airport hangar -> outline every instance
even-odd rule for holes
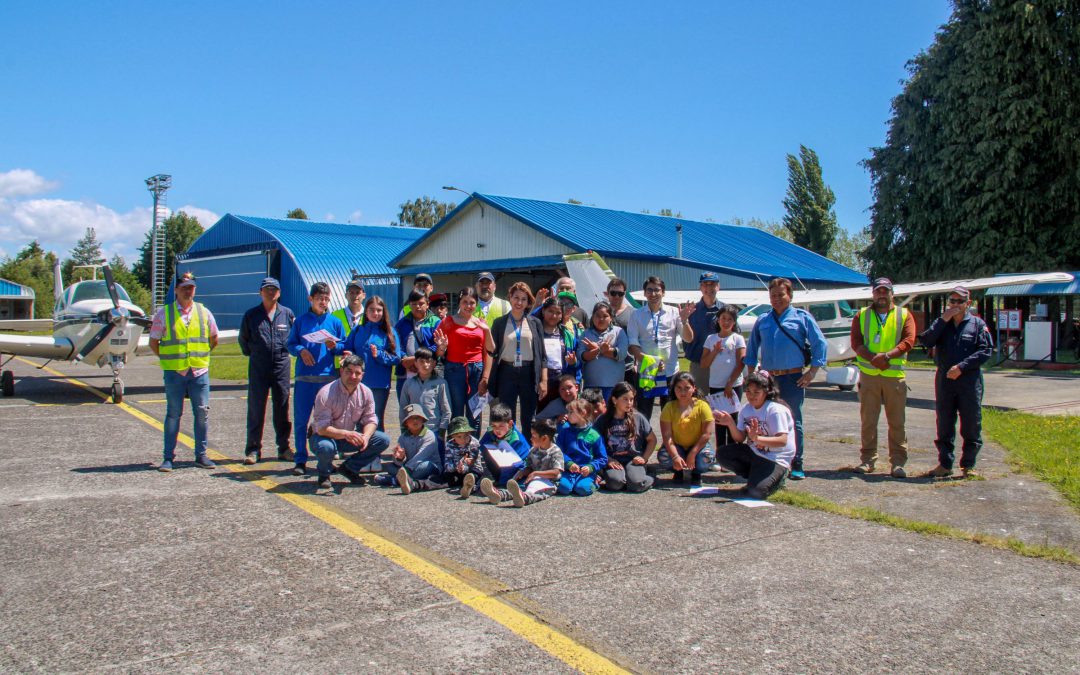
[[[32,288],[8,280],[0,279],[0,319],[7,320],[17,320],[34,319],[35,293]]]
[[[345,288],[354,272],[362,277],[368,297],[379,295],[385,299],[392,317],[396,317],[401,305],[400,275],[386,264],[423,234],[423,230],[407,227],[371,226],[292,219],[275,219],[226,214],[195,241],[186,252],[177,258],[176,269],[179,274],[191,270],[197,277],[197,299],[212,311],[221,329],[237,329],[245,311],[259,303],[259,282],[268,275],[279,279],[282,287],[281,303],[300,315],[309,308],[309,288],[316,281],[326,281],[331,287],[331,311],[346,305]]]
[[[762,289],[771,277],[790,277],[797,288],[829,288],[868,284],[865,275],[755,227],[693,221],[681,218],[613,210],[584,205],[472,193],[465,201],[388,263],[402,275],[404,289],[409,289],[416,274],[425,272],[433,276],[436,291],[454,293],[475,282],[476,273],[487,271],[496,275],[500,297],[514,281],[525,281],[534,289],[549,285],[564,274],[562,255],[590,251],[600,254],[615,274],[627,282],[630,291],[640,290],[647,276],[660,276],[669,290],[697,289],[702,271],[717,272],[722,289]]]
[[[650,275],[660,276],[669,289],[696,289],[701,272],[717,272],[725,289],[760,289],[772,276],[790,277],[797,287],[827,288],[867,284],[865,275],[757,228],[696,221],[573,204],[474,193],[430,230],[405,227],[368,226],[289,219],[273,219],[227,214],[200,236],[177,262],[177,272],[193,271],[198,279],[198,299],[212,310],[222,329],[237,328],[244,311],[258,303],[258,281],[268,274],[281,279],[282,303],[298,312],[306,311],[309,286],[316,281],[328,281],[332,292],[331,309],[345,305],[344,288],[354,269],[364,278],[367,295],[382,295],[395,317],[418,272],[432,274],[436,290],[455,296],[462,287],[472,285],[478,272],[489,271],[496,275],[500,297],[514,281],[525,280],[533,289],[552,284],[563,273],[562,255],[592,250],[602,255],[615,274],[626,280],[632,292]]]

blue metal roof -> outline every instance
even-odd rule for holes
[[[0,296],[7,297],[23,297],[33,299],[36,295],[32,288],[6,280],[0,278]]]
[[[308,288],[317,281],[325,281],[331,286],[332,308],[345,306],[344,290],[353,270],[364,277],[369,297],[376,289],[396,312],[398,297],[386,297],[392,290],[396,294],[401,274],[386,264],[423,234],[423,229],[404,227],[359,225],[292,219],[278,219],[226,214],[195,241],[185,254],[185,258],[196,258],[265,248],[281,250],[282,302],[301,312],[306,309]]]
[[[470,197],[388,264],[396,266],[423,241],[434,235],[475,199],[502,211],[576,251],[592,250],[605,256],[635,259],[653,259],[657,261],[751,275],[797,277],[804,281],[862,284],[868,282],[865,275],[773,235],[753,227],[701,222],[677,218],[613,210],[574,204],[473,193]],[[683,242],[682,258],[676,258],[676,224],[682,224]]]
[[[1065,283],[1042,283],[1020,284],[996,287],[987,290],[986,295],[991,296],[1039,296],[1062,295],[1080,295],[1080,271],[1072,271],[1073,281]]]

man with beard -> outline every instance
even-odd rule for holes
[[[489,272],[483,272],[478,276],[475,288],[478,296],[478,300],[474,316],[485,321],[490,327],[496,319],[510,312],[510,306],[507,300],[496,297],[494,293],[496,284],[493,274]]]
[[[891,475],[896,478],[906,478],[905,466],[908,454],[905,421],[907,386],[904,369],[908,352],[914,347],[916,336],[916,324],[910,311],[894,305],[892,281],[883,277],[875,280],[872,287],[873,304],[859,311],[852,323],[850,338],[852,350],[857,354],[857,365],[860,370],[859,394],[861,421],[861,451],[860,464],[851,469],[854,473],[873,474],[878,454],[878,422],[881,408],[884,404],[888,428],[888,441]]]

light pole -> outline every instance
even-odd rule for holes
[[[448,191],[457,191],[465,194],[470,197],[473,197],[473,194],[454,186],[442,186],[442,189]],[[484,208],[483,203],[479,200],[477,200],[478,205],[479,204],[481,212],[481,217],[484,218]]]

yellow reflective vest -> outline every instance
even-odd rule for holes
[[[209,323],[206,309],[198,302],[193,303],[193,314],[187,326],[182,320],[179,306],[174,302],[165,307],[165,323],[164,332],[159,343],[159,362],[162,370],[183,371],[189,368],[200,369],[209,367],[210,346]]]
[[[884,353],[894,349],[901,339],[903,327],[906,320],[907,310],[900,307],[894,307],[886,316],[883,323],[871,306],[860,310],[858,317],[865,347],[873,354]],[[904,378],[904,369],[906,362],[906,352],[889,360],[890,367],[884,371],[873,366],[871,362],[858,355],[856,359],[860,371],[865,374],[897,378]]]

